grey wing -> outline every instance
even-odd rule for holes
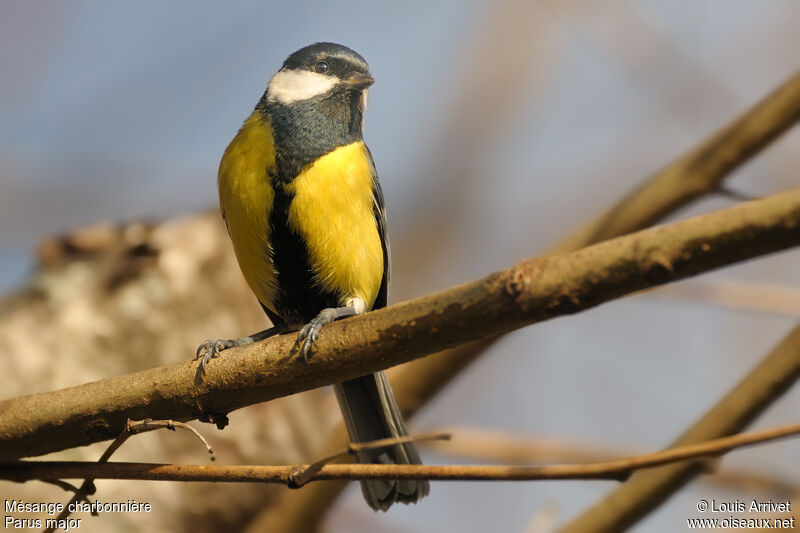
[[[373,182],[372,196],[373,198],[373,211],[376,221],[378,231],[382,244],[384,269],[382,281],[374,304],[372,309],[378,309],[387,306],[388,291],[388,287],[390,275],[390,253],[387,232],[386,212],[385,208],[384,199],[377,173],[372,156],[368,148],[364,147],[369,159],[371,167]]]

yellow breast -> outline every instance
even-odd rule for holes
[[[293,197],[289,210],[289,226],[304,238],[315,280],[322,288],[339,296],[342,306],[348,298],[360,297],[370,309],[377,295],[383,275],[383,249],[373,211],[373,183],[372,168],[363,142],[359,141],[336,149],[322,157],[308,167],[286,187]]]
[[[273,308],[272,301],[275,296],[276,275],[271,258],[268,217],[272,207],[274,195],[269,175],[275,165],[275,148],[270,128],[262,113],[254,112],[245,122],[243,126],[226,150],[221,162],[218,177],[220,202],[239,265],[248,284],[260,302],[269,308]]]

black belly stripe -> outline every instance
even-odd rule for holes
[[[338,295],[325,291],[315,283],[308,252],[304,239],[288,227],[288,211],[293,196],[284,188],[310,164],[339,147],[362,139],[361,124],[363,113],[359,91],[344,91],[286,105],[267,102],[266,93],[256,108],[270,120],[276,151],[275,169],[270,176],[274,193],[273,203],[269,218],[273,265],[277,275],[278,294],[274,300],[275,312],[286,323],[294,325],[311,321],[323,308],[340,306]]]
[[[292,196],[281,184],[276,184],[272,210],[269,219],[273,252],[273,262],[276,270],[279,292],[275,301],[276,313],[288,324],[304,324],[311,320],[324,308],[340,306],[336,294],[322,290],[314,281],[313,273],[304,239],[288,227],[288,211]]]

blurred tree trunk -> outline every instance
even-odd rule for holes
[[[6,398],[56,389],[191,358],[198,344],[209,337],[236,337],[262,329],[269,323],[243,280],[219,214],[215,212],[157,223],[99,224],[46,240],[38,246],[38,265],[26,285],[4,299],[0,308],[0,342],[7,353],[0,383]],[[99,481],[97,498],[104,501],[125,501],[130,498],[152,503],[154,512],[140,514],[118,513],[101,517],[104,529],[136,532],[145,529],[212,531],[242,528],[254,512],[268,504],[282,488],[254,484],[245,491],[233,484],[214,485],[167,483],[132,483]],[[300,463],[315,455],[315,449],[338,414],[326,388],[241,410],[232,415],[234,422],[222,433],[209,424],[194,424],[216,449],[219,459],[227,463]],[[207,453],[195,440],[179,433],[158,431],[129,440],[113,459],[199,463],[207,460]],[[3,498],[63,502],[70,498],[64,491],[38,483],[3,485]],[[50,457],[77,460],[96,460],[108,443],[70,450]]]

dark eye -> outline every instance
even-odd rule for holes
[[[325,73],[329,70],[329,66],[327,62],[323,61],[319,61],[315,63],[313,68],[314,72],[319,73]]]

